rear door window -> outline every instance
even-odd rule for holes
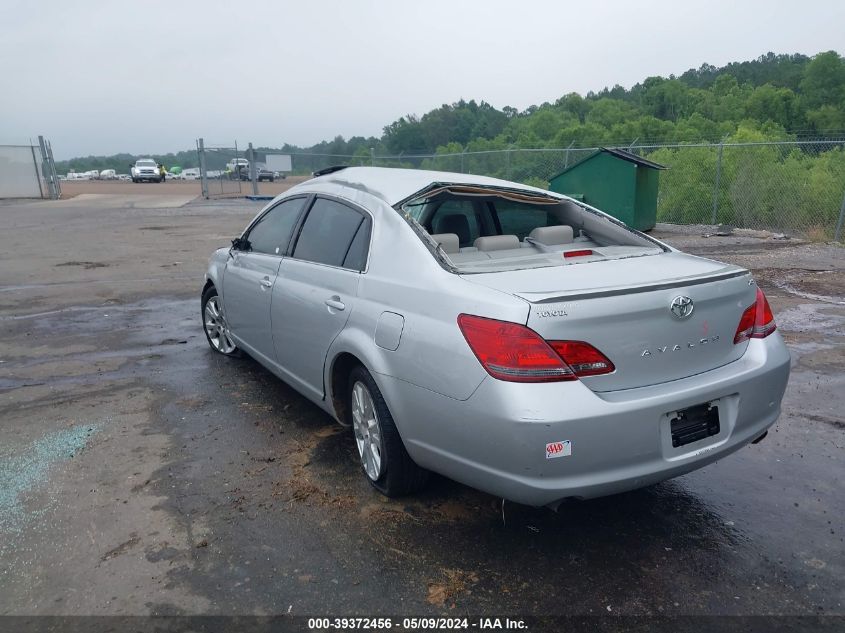
[[[460,247],[471,246],[476,238],[484,234],[481,221],[476,210],[474,203],[470,200],[447,200],[440,205],[434,213],[431,220],[431,234],[450,233],[458,234]]]
[[[365,219],[360,226],[349,248],[342,267],[361,272],[365,269],[368,251],[370,231],[370,224],[369,219]]]
[[[556,219],[543,206],[525,204],[507,201],[498,201],[489,204],[494,208],[503,235],[516,235],[521,242],[534,228],[554,225],[558,223]]]
[[[364,214],[348,206],[330,199],[317,198],[312,206],[304,223],[294,250],[293,258],[334,266],[362,270],[366,257],[369,238],[369,227]]]
[[[283,201],[264,214],[251,228],[247,236],[251,251],[259,253],[282,256],[286,254],[292,232],[299,216],[306,198],[300,197]]]

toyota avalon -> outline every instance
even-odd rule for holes
[[[683,253],[584,203],[537,188],[487,177],[430,171],[359,167],[329,169],[285,192],[265,207],[232,244],[211,256],[200,307],[206,336],[213,351],[229,356],[244,351],[351,430],[365,477],[388,497],[412,493],[434,472],[498,496],[526,504],[555,506],[567,498],[590,498],[642,487],[698,469],[763,438],[777,418],[789,373],[789,357],[766,298],[747,269]]]

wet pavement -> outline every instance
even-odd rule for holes
[[[104,208],[93,218],[74,208],[11,209],[19,231],[1,235],[0,297],[0,614],[486,614],[845,614],[845,498],[843,491],[845,432],[845,251],[834,246],[779,244],[760,239],[704,239],[683,235],[659,235],[696,253],[737,262],[755,269],[793,356],[793,371],[780,419],[766,439],[700,471],[639,491],[591,501],[564,503],[557,512],[515,505],[439,477],[418,497],[386,501],[360,475],[352,435],[249,358],[227,359],[209,351],[201,329],[198,297],[205,258],[259,208],[230,202],[170,209]],[[57,238],[39,230],[38,215],[57,209],[68,251],[55,247],[45,261],[34,254]],[[81,248],[114,237],[104,250]]]

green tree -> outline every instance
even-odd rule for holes
[[[754,89],[746,101],[745,116],[762,122],[772,121],[787,129],[792,128],[797,122],[799,118],[799,105],[797,95],[788,88],[778,88],[771,84],[765,84]]]
[[[590,103],[585,100],[582,96],[577,93],[570,93],[557,100],[556,104],[559,108],[576,116],[581,124],[585,123],[587,114],[591,108]]]
[[[644,91],[642,99],[644,106],[650,114],[659,119],[675,121],[681,116],[687,112],[688,102],[688,89],[680,80],[674,79],[665,80],[661,77],[651,77],[644,82]]]
[[[845,61],[836,51],[829,51],[815,56],[805,69],[804,74],[800,87],[803,99],[808,109],[814,109],[826,105],[845,107]]]
[[[840,131],[845,130],[845,108],[840,108],[830,105],[824,105],[817,109],[806,112],[806,118],[809,124],[814,131],[821,133],[832,131]]]

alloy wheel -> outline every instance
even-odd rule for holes
[[[217,295],[209,298],[205,305],[204,316],[204,325],[208,338],[215,350],[224,354],[230,354],[237,348],[229,336],[229,331]]]
[[[378,417],[370,391],[363,382],[356,381],[352,389],[352,413],[354,434],[362,465],[368,477],[373,481],[377,481],[383,473],[382,442],[382,434]]]

